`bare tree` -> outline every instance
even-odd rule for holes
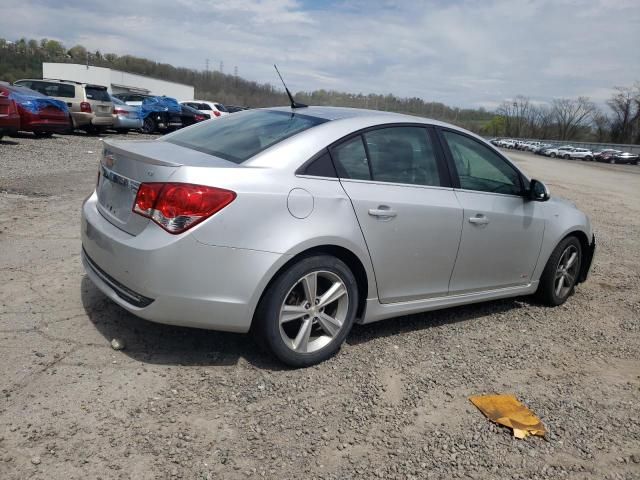
[[[622,143],[630,143],[634,138],[634,124],[638,123],[640,116],[640,85],[638,83],[633,87],[616,87],[614,93],[607,103],[613,112],[613,120],[611,126],[611,136],[614,141]]]
[[[586,97],[579,97],[575,99],[562,98],[553,100],[552,105],[554,115],[558,128],[558,133],[560,140],[568,140],[574,138],[576,133],[580,127],[586,126],[596,108],[594,104]]]
[[[507,136],[520,137],[524,136],[527,132],[527,121],[532,106],[528,97],[519,95],[511,100],[506,100],[497,108],[497,113],[505,118],[505,132]]]
[[[598,109],[596,109],[592,115],[592,118],[591,118],[596,141],[599,142],[605,142],[609,140],[610,134],[611,121],[608,116]]]

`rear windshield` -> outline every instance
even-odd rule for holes
[[[92,100],[109,102],[111,100],[108,93],[106,88],[91,87],[87,86],[85,89],[87,99]]]
[[[216,103],[214,104],[217,109],[222,112],[227,112],[227,110],[224,105],[223,105],[219,103]]]
[[[190,128],[178,131],[163,138],[162,140],[181,146],[216,156],[239,164],[275,144],[289,137],[327,121],[326,119],[282,111],[264,110],[242,112],[235,115],[228,115],[210,122],[204,122]]]

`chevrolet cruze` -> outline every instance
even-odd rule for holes
[[[445,123],[398,114],[342,108],[312,107],[304,108],[272,108],[247,111],[189,127],[156,140],[134,141],[105,141],[97,187],[82,207],[82,259],[88,277],[113,301],[139,317],[166,324],[251,333],[285,364],[308,367],[329,357],[341,347],[354,322],[367,323],[391,317],[464,304],[535,293],[546,305],[561,305],[587,276],[596,247],[589,218],[572,204],[551,196],[543,183],[527,176],[496,149],[475,135]]]

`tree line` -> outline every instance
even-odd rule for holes
[[[575,99],[563,98],[555,99],[548,103],[541,104],[532,102],[528,97],[520,95],[511,100],[505,101],[497,108],[495,117],[483,127],[482,134],[497,136],[559,140],[575,140],[635,144],[640,143],[640,81],[631,87],[616,87],[606,103],[608,111],[604,111],[586,97],[579,97]]]
[[[440,102],[429,102],[417,97],[406,98],[388,94],[356,94],[331,90],[319,90],[295,93],[296,100],[305,104],[355,107],[400,112],[447,121],[484,135],[549,139],[628,143],[640,143],[640,82],[631,87],[618,87],[607,103],[608,111],[603,111],[587,98],[567,99],[555,99],[549,104],[539,104],[522,95],[502,103],[494,113],[483,108],[475,109],[451,107]],[[20,78],[38,77],[42,76],[42,62],[78,63],[115,69],[194,86],[196,98],[217,100],[224,104],[260,107],[288,104],[288,100],[283,91],[268,83],[260,83],[217,71],[206,71],[178,67],[134,56],[89,51],[83,45],[76,45],[68,49],[59,41],[48,39],[20,39],[12,42],[0,37],[0,80],[12,82]]]

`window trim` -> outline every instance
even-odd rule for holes
[[[437,126],[435,129],[445,156],[447,161],[447,166],[450,172],[452,180],[452,185],[454,189],[471,192],[511,197],[526,198],[528,181],[526,177],[517,166],[491,145],[481,141],[463,131],[452,128]],[[519,194],[510,194],[495,192],[489,192],[482,190],[465,189],[461,187],[459,176],[457,170],[453,156],[446,140],[443,134],[446,131],[460,135],[488,148],[501,159],[517,173],[521,190]]]
[[[331,143],[302,164],[295,172],[296,175],[305,175],[304,171],[308,165],[326,151],[328,151],[334,166],[338,180],[364,182],[383,185],[405,186],[416,187],[439,188],[449,189],[453,187],[453,178],[448,165],[434,125],[429,123],[409,122],[392,122],[394,123],[380,124],[363,128],[350,133]],[[432,144],[436,160],[436,165],[440,179],[440,185],[425,185],[419,184],[387,182],[374,179],[371,169],[371,165],[369,151],[363,135],[368,132],[381,129],[397,128],[400,127],[411,127],[422,128]],[[359,136],[364,146],[371,179],[366,180],[349,178],[340,176],[332,150],[342,144],[352,139],[357,136]],[[311,175],[307,175],[310,177],[319,178],[325,178]]]

